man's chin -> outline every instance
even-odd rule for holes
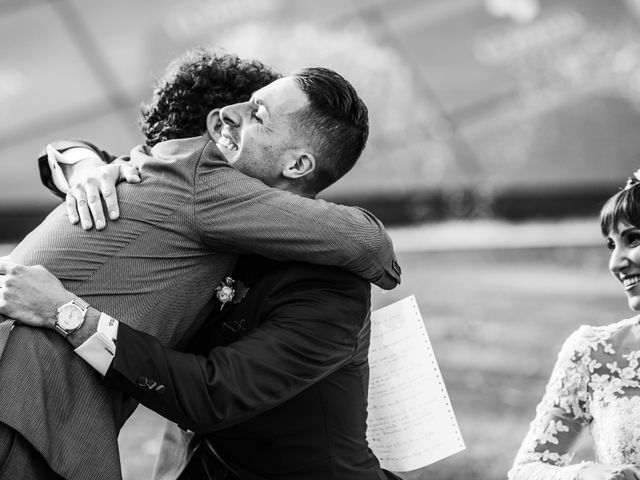
[[[231,165],[232,165],[237,162],[238,158],[239,158],[238,151],[236,150],[231,150],[217,143],[216,142],[216,146],[227,162]]]
[[[236,151],[235,154],[224,155],[227,161],[230,165],[232,165],[236,164],[239,158],[239,156]]]

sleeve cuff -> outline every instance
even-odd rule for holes
[[[72,165],[88,158],[94,158],[101,161],[100,156],[88,147],[72,147],[61,154],[51,145],[47,145],[46,149],[47,155],[47,160],[51,174],[52,180],[55,186],[61,192],[66,194],[70,189],[67,179],[59,164]]]
[[[96,332],[83,343],[75,349],[76,353],[102,375],[104,376],[109,368],[115,355],[117,335],[119,322],[105,314],[101,313]]]

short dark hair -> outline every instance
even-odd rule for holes
[[[170,64],[165,74],[155,89],[150,103],[142,106],[140,124],[142,132],[146,138],[146,144],[152,146],[159,142],[171,139],[192,137],[203,134],[206,129],[207,114],[212,110],[236,103],[247,101],[255,91],[281,77],[279,73],[259,61],[241,59],[233,54],[224,54],[200,48],[188,51]]]
[[[365,147],[369,131],[368,109],[352,85],[338,73],[326,68],[313,67],[295,71],[291,75],[301,89],[308,96],[309,104],[296,114],[295,131],[308,141],[316,157],[316,169],[312,174],[305,178],[308,183],[308,189],[316,193],[334,183],[352,168]]]
[[[635,183],[631,184],[626,188],[620,191],[607,200],[600,213],[600,219],[601,231],[606,238],[612,231],[616,231],[620,222],[624,222],[636,227],[640,227],[640,183]]]

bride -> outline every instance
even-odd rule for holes
[[[514,464],[508,475],[509,480],[640,480],[640,382],[640,315],[604,326],[582,326],[565,341],[534,419],[516,457]],[[629,308],[640,313],[640,169],[628,181],[626,187],[608,200],[600,214],[601,227],[611,254],[608,267],[627,295]],[[571,465],[575,443],[581,431],[588,427],[594,440],[595,462],[585,462]]]

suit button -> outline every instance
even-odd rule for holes
[[[155,389],[156,393],[160,395],[164,395],[166,390],[165,386],[163,385],[157,385]]]
[[[148,379],[144,376],[140,376],[136,381],[137,385],[141,387],[145,387],[147,384]]]

